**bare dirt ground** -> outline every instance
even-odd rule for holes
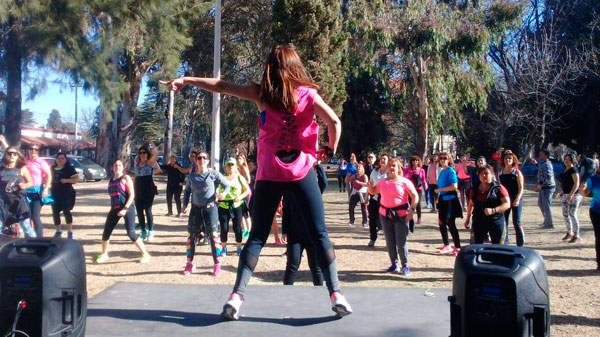
[[[86,253],[88,290],[90,298],[117,282],[127,281],[138,282],[205,284],[234,284],[238,257],[231,254],[223,260],[223,274],[219,278],[212,277],[212,263],[207,246],[199,246],[196,261],[198,268],[194,274],[186,277],[181,274],[185,263],[186,218],[166,217],[165,185],[159,182],[160,195],[155,199],[154,211],[157,235],[154,242],[148,243],[148,249],[153,257],[149,264],[137,264],[139,254],[126,236],[122,223],[118,225],[112,236],[110,259],[106,264],[98,265],[93,263],[93,259],[100,251],[101,234],[109,204],[106,188],[107,182],[83,183],[77,185],[77,203],[74,210],[75,224],[75,238],[82,242]],[[588,215],[589,199],[585,200],[579,212],[581,222],[583,242],[579,244],[562,243],[561,239],[565,231],[559,201],[554,201],[553,210],[555,230],[538,229],[537,225],[541,222],[541,214],[537,206],[537,193],[526,192],[523,222],[526,234],[526,246],[536,249],[545,259],[551,286],[552,336],[600,336],[600,273],[596,272],[593,230]],[[340,279],[343,286],[378,287],[451,288],[454,257],[436,255],[436,250],[441,244],[436,215],[424,209],[423,221],[409,237],[409,262],[412,272],[410,277],[389,274],[384,271],[389,265],[383,237],[378,240],[375,248],[367,248],[368,230],[359,226],[348,227],[347,194],[337,192],[333,179],[324,197],[327,226],[335,246]],[[263,251],[251,284],[281,284],[285,265],[284,246],[275,246],[272,237]],[[44,207],[45,235],[49,236],[54,234],[50,207]],[[309,285],[310,274],[304,258],[298,284]],[[463,228],[460,232],[463,244],[468,244],[468,231]],[[360,223],[360,211],[357,206],[357,223]],[[229,242],[235,242],[231,233]]]

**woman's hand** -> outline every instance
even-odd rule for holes
[[[44,187],[41,194],[42,198],[46,198],[48,195],[49,194],[48,187]]]
[[[435,190],[434,188],[434,192],[437,194],[439,194],[440,190],[441,189],[436,188]]]
[[[567,199],[569,203],[573,203],[574,198],[574,194],[569,194],[568,199]]]
[[[464,228],[466,229],[470,229],[470,217],[467,216],[465,219],[464,224]]]
[[[486,216],[490,216],[494,214],[495,213],[493,208],[486,208],[484,209],[484,213]]]
[[[287,244],[287,234],[282,234],[281,237],[281,241],[283,244]]]
[[[221,193],[220,193],[218,194],[217,194],[216,198],[219,202],[220,201],[224,200],[225,196]]]
[[[118,216],[123,217],[126,215],[127,211],[127,209],[125,208],[123,209],[118,212]]]
[[[182,89],[186,84],[185,85],[185,80],[183,77],[175,79],[168,81],[163,80],[159,80],[160,84],[169,86],[170,90],[174,91],[176,93]]]
[[[520,203],[520,199],[515,199],[512,204],[512,207],[518,207]]]
[[[187,212],[187,206],[183,206],[181,212],[183,213],[181,214],[186,214]]]
[[[19,183],[18,185],[21,190],[25,190],[27,187],[27,183],[23,182]]]

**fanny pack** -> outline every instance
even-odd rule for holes
[[[388,208],[380,204],[380,207],[386,210],[386,218],[391,219],[397,219],[399,218],[397,215],[396,211],[402,210],[406,210],[409,208],[409,204],[407,203],[391,208]]]

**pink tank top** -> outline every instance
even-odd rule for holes
[[[304,178],[316,162],[316,154],[318,143],[318,134],[319,128],[318,124],[314,119],[314,98],[317,93],[316,89],[304,87],[297,87],[295,93],[297,100],[297,108],[293,113],[279,111],[269,108],[260,113],[257,161],[258,165],[256,180],[281,181],[296,181]],[[289,163],[284,162],[275,153],[286,153],[294,152],[298,153],[297,157]]]
[[[32,178],[33,186],[38,186],[42,185],[42,179],[46,174],[47,170],[49,170],[49,166],[46,161],[38,157],[37,159],[33,160],[27,160],[26,166]]]
[[[409,195],[407,191],[412,182],[404,177],[401,177],[399,181],[390,181],[387,179],[383,179],[376,185],[379,187],[381,198],[380,204],[387,208],[393,208],[408,203],[408,199]],[[407,215],[408,210],[397,210],[396,212],[397,216],[402,217]],[[382,216],[386,216],[386,209],[380,206],[379,212]]]

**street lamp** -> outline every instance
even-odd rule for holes
[[[75,127],[74,133],[75,135],[75,139],[74,144],[72,148],[72,154],[75,155],[77,154],[77,146],[78,138],[77,140],[78,126],[78,88],[83,86],[77,82],[76,84],[71,84],[71,88],[75,88],[75,119],[74,123]]]

